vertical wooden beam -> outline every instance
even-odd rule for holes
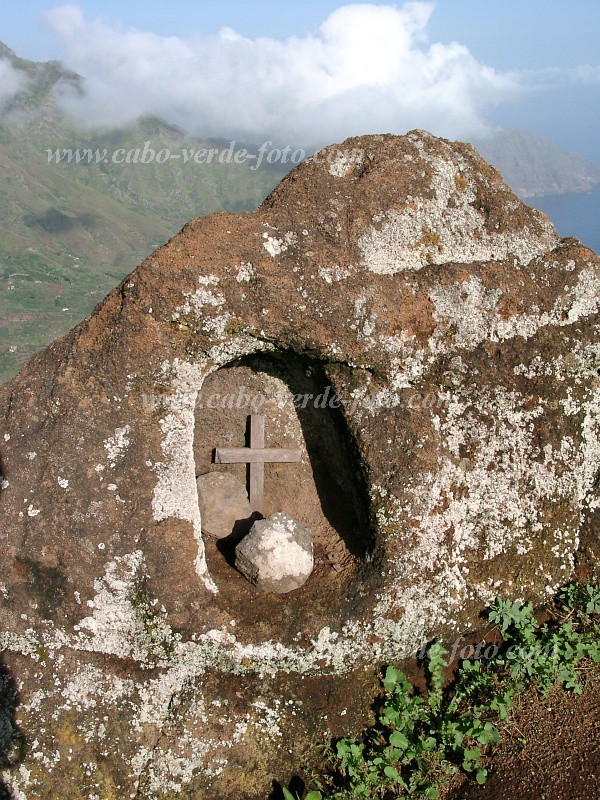
[[[249,468],[250,477],[249,484],[249,498],[252,509],[260,514],[264,514],[264,484],[265,468],[264,461],[258,462],[250,463]],[[265,446],[265,417],[262,415],[250,415],[250,448],[255,449],[263,449]]]

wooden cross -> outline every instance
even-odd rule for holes
[[[249,447],[241,448],[215,448],[215,463],[247,463],[249,468],[249,499],[253,510],[263,515],[264,507],[264,463],[292,463],[301,461],[302,455],[300,450],[277,448],[265,449],[265,417],[261,415],[250,415],[250,438]]]

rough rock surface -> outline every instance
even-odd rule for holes
[[[304,585],[312,573],[314,564],[312,535],[310,531],[290,516],[282,512],[277,512],[264,520],[256,520],[247,536],[237,545],[235,553],[235,566],[249,581],[264,591],[282,594],[298,589]]]
[[[0,621],[3,670],[11,695],[3,705],[15,738],[2,777],[15,796],[30,798],[257,798],[294,771],[311,743],[357,730],[366,719],[379,664],[411,655],[427,639],[465,629],[496,594],[543,600],[574,573],[593,570],[599,524],[599,349],[600,259],[574,239],[560,240],[545,217],[522,204],[471,148],[417,131],[404,137],[374,136],[350,140],[295,169],[255,213],[217,214],[194,221],[123,281],[83,324],[35,358],[0,393]],[[331,386],[342,407],[320,409],[331,424],[321,451],[302,408],[290,412],[274,433],[287,443],[304,435],[307,462],[296,466],[314,481],[312,507],[317,565],[305,587],[286,595],[266,595],[248,583],[203,536],[196,481],[198,456],[223,441],[205,441],[210,409],[196,409],[204,386],[236,369],[274,376],[275,364],[292,388],[296,378]],[[352,538],[327,504],[339,486],[357,501],[355,519],[365,519]],[[335,435],[347,444],[344,460],[336,462],[329,446]],[[279,479],[276,465],[266,478],[266,495]],[[346,552],[342,570],[329,561]]]
[[[236,476],[226,472],[213,472],[199,477],[197,481],[198,494],[202,531],[218,539],[226,538],[237,532],[235,528],[252,517],[252,511],[245,486]]]

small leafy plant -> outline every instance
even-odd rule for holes
[[[340,739],[330,752],[327,773],[314,781],[317,787],[306,795],[305,800],[386,800],[406,796],[435,800],[449,776],[461,769],[482,785],[488,776],[482,761],[483,751],[501,740],[497,724],[508,718],[516,694],[533,682],[544,695],[554,686],[560,685],[577,693],[581,692],[580,674],[582,661],[600,662],[600,628],[596,617],[600,612],[600,586],[569,584],[559,594],[549,621],[541,625],[536,621],[531,604],[499,599],[488,609],[487,618],[498,630],[503,640],[495,658],[488,660],[463,660],[451,685],[444,687],[448,663],[446,649],[436,640],[428,650],[428,692],[419,694],[402,671],[390,665],[383,676],[384,694],[376,706],[376,723],[358,740]],[[299,800],[289,790],[283,789],[285,800]]]
[[[561,591],[551,621],[541,626],[537,623],[530,603],[523,607],[518,603],[497,600],[489,611],[489,619],[500,627],[506,646],[504,654],[494,666],[508,673],[508,679],[516,689],[533,680],[545,695],[557,684],[580,694],[582,689],[579,677],[579,664],[588,658],[596,663],[600,663],[600,645],[598,625],[592,623],[592,617],[600,612],[600,586],[571,584]]]

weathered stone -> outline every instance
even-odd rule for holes
[[[584,564],[589,579],[597,569],[600,469],[600,259],[574,239],[560,240],[545,216],[522,204],[470,147],[414,131],[405,137],[375,136],[353,139],[296,168],[254,214],[217,214],[194,221],[137,269],[74,331],[31,360],[16,378],[0,388],[0,639],[4,669],[19,693],[11,724],[26,745],[5,778],[15,796],[85,800],[91,796],[165,800],[170,797],[264,798],[274,779],[292,774],[309,744],[364,726],[380,665],[409,656],[432,636],[456,638],[496,595],[542,601]],[[301,590],[283,595],[260,593],[236,571],[225,543],[202,535],[196,476],[210,470],[211,447],[243,446],[246,409],[221,407],[204,393],[237,392],[238,380],[268,398],[267,446],[300,448],[302,464],[266,467],[265,512],[283,509],[310,527],[314,537],[315,571]],[[285,398],[329,388],[339,406],[293,407]]]
[[[243,528],[252,517],[252,511],[245,486],[235,475],[225,472],[213,472],[199,477],[197,482],[202,531],[218,539],[245,532]]]
[[[255,521],[249,534],[236,546],[235,557],[235,566],[249,581],[264,591],[285,594],[303,586],[311,575],[314,567],[313,544],[311,531],[286,514],[279,511],[267,518]]]

